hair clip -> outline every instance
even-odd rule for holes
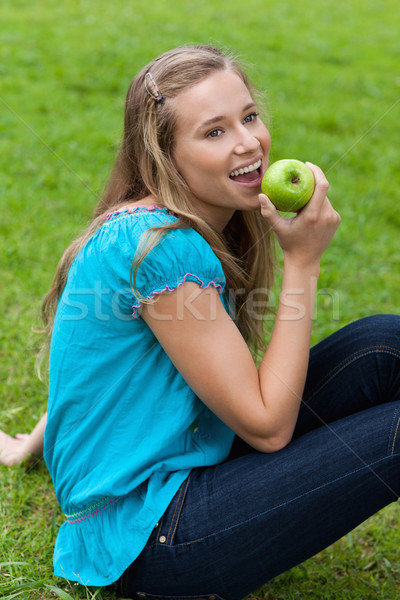
[[[147,72],[145,76],[145,88],[147,92],[156,102],[160,102],[164,98],[163,97],[153,77],[150,72]],[[149,85],[151,85],[153,90],[152,92],[149,88]],[[148,77],[150,81],[150,83],[148,83],[148,82]]]

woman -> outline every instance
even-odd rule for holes
[[[328,182],[319,167],[309,164],[315,178],[315,191],[308,205],[292,219],[282,217],[259,188],[268,163],[271,136],[259,116],[254,90],[235,60],[208,46],[176,48],[154,60],[135,77],[126,97],[124,138],[110,182],[87,231],[64,253],[43,310],[51,338],[49,399],[44,454],[66,521],[59,531],[54,556],[55,574],[88,585],[110,585],[125,598],[242,598],[273,577],[324,548],[399,495],[400,356],[399,317],[375,316],[349,325],[309,351],[314,299],[321,258],[341,220],[327,198]],[[263,324],[273,272],[273,231],[284,253],[284,271],[280,300],[268,348],[263,347]]]

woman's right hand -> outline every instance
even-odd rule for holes
[[[0,430],[0,464],[8,466],[12,466],[23,461],[29,455],[29,434],[17,434],[15,438]]]
[[[21,462],[29,455],[41,456],[43,452],[44,434],[47,421],[47,412],[45,412],[30,434],[17,434],[15,438],[7,434],[0,430],[0,464],[11,466]]]
[[[313,172],[315,180],[315,187],[313,195],[307,205],[298,212],[295,216],[290,218],[282,217],[267,196],[260,194],[261,213],[274,231],[284,254],[285,265],[289,263],[300,268],[318,266],[322,255],[332,239],[340,223],[340,216],[332,206],[326,195],[329,188],[329,184],[322,170],[317,166],[310,163],[306,163]]]

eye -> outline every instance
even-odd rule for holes
[[[222,132],[222,130],[220,129],[215,129],[213,130],[207,134],[207,137],[212,138],[216,138],[220,136]]]
[[[253,121],[257,118],[258,114],[257,112],[253,112],[246,116],[243,122],[246,123],[252,122]]]

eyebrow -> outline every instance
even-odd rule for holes
[[[199,127],[199,129],[209,126],[213,124],[221,121],[225,118],[223,115],[219,115],[211,118],[203,122]],[[243,108],[243,112],[245,112],[251,108],[256,107],[256,106],[255,102],[252,102],[248,104]]]

